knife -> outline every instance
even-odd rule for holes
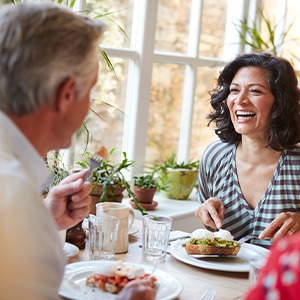
[[[190,238],[191,237],[189,233],[188,235],[179,236],[175,237],[169,239],[169,242],[171,242],[181,239]]]
[[[197,259],[206,258],[211,258],[209,257],[216,258],[225,258],[230,257],[228,258],[236,257],[236,255],[226,255],[210,254],[187,254],[190,256]]]

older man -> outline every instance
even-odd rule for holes
[[[101,22],[96,22],[55,5],[38,3],[20,3],[22,4],[3,6],[0,10],[0,175],[0,240],[1,244],[0,261],[0,287],[1,299],[57,299],[58,290],[63,274],[65,261],[57,230],[70,228],[88,214],[89,210],[91,184],[84,181],[85,171],[74,174],[67,178],[49,193],[48,197],[43,201],[40,194],[48,176],[42,158],[48,151],[70,146],[72,135],[81,124],[89,110],[90,92],[97,80],[98,68],[98,44],[104,27]],[[134,295],[134,291],[129,290],[128,295]],[[70,195],[71,201],[66,200]],[[151,298],[154,291],[150,291]]]
[[[43,203],[40,195],[42,186],[48,177],[42,158],[49,150],[70,146],[72,135],[82,122],[88,111],[89,105],[89,93],[97,79],[98,67],[98,54],[97,45],[103,29],[103,25],[88,20],[55,6],[39,4],[5,5],[0,12],[0,163],[0,202],[1,274],[0,287],[3,299],[55,299],[64,269],[64,257],[56,229],[65,229],[76,224],[88,213],[90,185],[83,180],[84,172],[71,176],[49,194]],[[72,194],[72,201],[68,206],[65,198]]]

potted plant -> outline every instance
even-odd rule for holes
[[[153,174],[145,174],[147,175],[134,176],[134,182],[133,191],[139,203],[143,204],[145,203],[150,205],[153,201],[154,194],[156,193],[157,189],[157,183],[153,176]]]
[[[44,158],[44,161],[51,175],[51,180],[43,192],[43,196],[46,196],[51,188],[55,186],[62,180],[66,177],[71,174],[71,173],[59,158],[59,152],[57,149],[56,151],[52,151],[47,154]]]
[[[138,202],[133,192],[129,183],[124,176],[123,171],[127,170],[134,165],[134,161],[127,158],[126,152],[123,152],[123,159],[118,163],[114,164],[109,160],[109,156],[117,149],[113,148],[108,155],[104,157],[101,165],[93,170],[88,180],[93,183],[93,188],[91,193],[92,201],[90,208],[90,212],[94,214],[96,211],[95,204],[99,202],[103,202],[107,201],[114,202],[122,202],[123,196],[123,191],[126,190],[128,194],[128,196],[132,198],[136,205],[143,215],[146,214],[146,210],[138,205]],[[87,167],[86,162],[82,161],[81,163],[76,163],[85,168]],[[86,154],[88,157],[89,153]]]
[[[175,153],[172,153],[168,159],[164,162],[160,164],[155,164],[153,168],[154,172],[156,172],[158,177],[157,180],[158,185],[158,189],[162,195],[168,198],[182,200],[188,199],[190,194],[192,190],[196,184],[196,180],[200,161],[198,160],[191,160],[187,162],[177,162]]]

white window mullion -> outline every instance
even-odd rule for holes
[[[275,45],[278,45],[277,49],[276,50],[278,55],[282,55],[283,45],[280,45],[280,43],[282,40],[284,35],[285,29],[285,24],[287,9],[287,0],[278,0],[277,9],[276,21],[276,25],[277,25],[275,29],[274,38]]]
[[[101,46],[101,47],[106,53],[109,57],[115,57],[129,59],[138,59],[139,57],[137,51],[130,49],[120,48],[116,48],[104,46]]]
[[[260,14],[262,7],[262,0],[254,0],[252,1],[248,0],[247,6],[245,6],[244,11],[244,20],[246,17],[247,21],[247,24],[250,28],[253,27],[253,24],[257,24],[258,28],[260,26],[258,26],[261,21]],[[250,52],[252,51],[252,47],[249,45],[244,45],[243,49],[245,53],[246,52]],[[251,37],[248,32],[246,35],[246,39],[251,41]]]
[[[227,13],[226,18],[225,39],[224,37],[223,60],[225,61],[229,61],[233,59],[236,55],[240,53],[242,49],[239,35],[238,31],[236,27],[244,18],[245,7],[248,7],[248,0],[228,0]],[[256,3],[256,0],[254,0],[250,3]]]
[[[150,98],[151,80],[153,64],[153,58],[158,0],[135,0],[134,2],[132,42],[132,47],[138,52],[138,58],[130,61],[129,65],[128,86],[126,99],[125,117],[123,139],[123,148],[127,153],[128,157],[136,161],[134,173],[140,172],[144,164],[146,148],[147,138],[148,116],[149,112]]]
[[[84,11],[84,10],[86,7],[86,0],[77,0],[79,1],[75,1],[74,6],[74,10],[76,11],[80,11],[78,12]],[[72,0],[68,1],[71,2],[71,1]]]
[[[185,76],[184,85],[182,106],[181,121],[179,139],[177,158],[180,162],[189,160],[189,156],[190,146],[192,127],[193,113],[193,109],[197,77],[197,67],[194,63],[193,65],[187,65],[185,71]],[[202,1],[198,0],[192,0],[191,5],[190,18],[189,31],[188,50],[187,52],[189,56],[194,57],[198,57],[199,49],[199,45],[201,29]]]

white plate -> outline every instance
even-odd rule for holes
[[[185,263],[198,267],[209,269],[222,271],[237,272],[249,272],[249,260],[254,257],[262,255],[266,257],[269,253],[269,250],[259,246],[245,243],[241,245],[241,249],[236,257],[217,257],[199,258],[197,259],[187,254],[184,247],[182,247],[182,244],[190,240],[186,239],[184,240],[180,240],[173,243],[170,248],[170,254],[175,258]]]
[[[59,290],[59,295],[68,298],[68,299],[79,300],[85,299],[94,300],[104,299],[109,300],[115,299],[116,295],[110,293],[104,292],[96,288],[88,287],[85,284],[86,277],[93,274],[93,271],[99,267],[102,263],[107,263],[107,261],[84,261],[70,264],[66,266],[63,280]],[[168,274],[160,270],[156,269],[155,274],[157,281],[158,285],[157,290],[156,300],[166,300],[175,299],[181,293],[182,289],[182,285],[180,281]],[[151,273],[153,266],[139,265],[144,268],[145,272]],[[130,266],[135,264],[126,262],[126,265]]]
[[[63,249],[66,257],[69,258],[76,256],[79,252],[80,251],[78,247],[70,243],[66,243],[68,242],[64,243],[64,245]]]
[[[128,230],[128,234],[131,235],[132,235],[138,232],[139,230],[140,229],[136,226],[132,225],[130,229]],[[88,220],[86,217],[83,221],[82,225],[83,229],[87,230],[89,229],[88,226]]]

